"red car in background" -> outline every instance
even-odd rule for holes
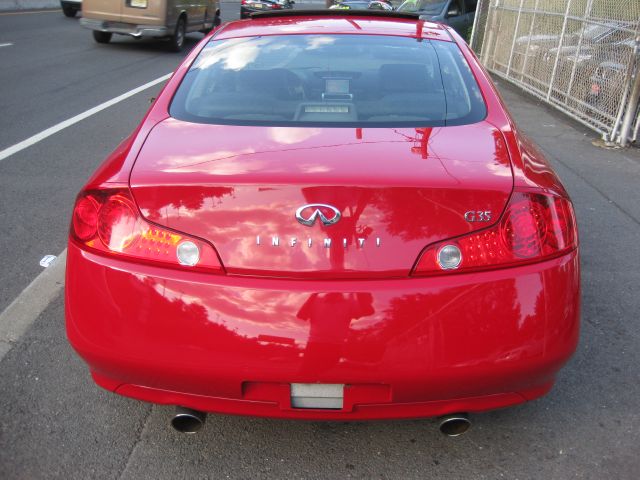
[[[304,419],[347,420],[443,416],[441,431],[454,436],[469,427],[468,413],[515,405],[546,394],[578,344],[580,289],[578,239],[572,204],[562,184],[538,149],[518,131],[491,81],[467,45],[450,27],[419,20],[411,15],[348,11],[275,13],[223,25],[202,41],[177,69],[137,129],[105,161],[76,198],[70,233],[66,285],[66,322],[69,341],[86,362],[97,385],[124,396],[179,407],[172,424],[181,431],[197,431],[208,412]]]

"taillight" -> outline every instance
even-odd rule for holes
[[[115,256],[129,258],[149,263],[154,263],[181,268],[222,272],[222,267],[214,248],[205,241],[149,223],[141,216],[126,187],[82,192],[77,199],[73,212],[71,234],[74,239],[88,249]]]
[[[97,229],[98,204],[92,197],[88,196],[78,199],[74,208],[72,222],[74,232],[79,240],[84,241],[91,239],[95,236]]]
[[[280,4],[276,3],[272,3],[270,6],[271,9],[280,9],[283,7]]]
[[[422,253],[414,270],[413,275],[425,275],[455,271],[468,271],[486,269],[498,266],[509,266],[532,262],[554,257],[572,250],[578,246],[577,229],[572,206],[569,200],[565,198],[546,194],[516,191],[512,196],[506,210],[497,224],[487,229],[430,245]]]
[[[135,206],[123,195],[114,195],[106,199],[106,200],[101,206],[99,212],[97,222],[97,228],[98,236],[103,245],[107,246],[111,250],[117,252],[124,252],[128,250],[134,242],[138,240],[140,234],[138,226],[138,222],[139,216],[135,210]]]

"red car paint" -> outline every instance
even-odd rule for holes
[[[444,238],[467,233],[485,224],[467,222],[462,215],[470,205],[500,214],[509,198],[513,184],[505,142],[497,129],[485,122],[467,126],[434,128],[425,152],[411,153],[422,132],[415,129],[363,129],[362,139],[357,140],[355,128],[244,127],[220,125],[200,125],[168,119],[157,125],[149,135],[132,171],[130,181],[133,195],[145,218],[155,223],[204,238],[216,247],[227,272],[248,275],[282,275],[313,278],[374,277],[406,277],[424,246]],[[342,219],[336,225],[308,227],[292,220],[292,214],[301,204],[328,203],[343,211]],[[326,238],[332,241],[329,255],[322,249],[308,248],[309,238],[313,246]],[[225,138],[225,148],[216,152],[218,138]],[[162,140],[174,134],[181,142],[169,143]],[[474,145],[474,156],[469,158],[468,144]],[[273,237],[278,237],[279,247],[272,247]]]
[[[421,254],[430,244],[496,226],[514,191],[552,195],[569,202],[564,188],[540,152],[518,131],[487,76],[466,44],[448,27],[414,20],[366,18],[301,17],[253,20],[228,24],[213,34],[217,38],[282,34],[285,25],[299,33],[397,35],[457,42],[482,90],[487,109],[486,120],[471,125],[412,129],[255,127],[192,124],[169,117],[170,100],[193,60],[210,38],[200,43],[173,75],[137,130],[114,151],[82,190],[90,193],[111,186],[125,190],[147,225],[167,234],[177,232],[212,246],[220,259],[209,271],[170,266],[89,247],[72,234],[69,242],[66,288],[66,313],[69,341],[88,364],[96,383],[116,393],[156,403],[181,405],[205,411],[276,417],[331,419],[402,418],[485,410],[517,404],[545,394],[576,347],[579,327],[579,260],[576,240],[555,256],[478,271],[448,271],[418,277]],[[344,403],[341,410],[292,408],[290,383],[345,384]],[[294,221],[294,209],[308,203],[327,203],[338,207],[344,217],[335,225],[306,227]],[[492,211],[490,222],[465,221],[466,211]],[[330,248],[319,248],[324,239],[332,239]]]

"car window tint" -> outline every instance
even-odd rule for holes
[[[451,12],[456,12],[455,15],[456,16],[460,15],[464,13],[462,6],[463,5],[461,0],[452,0],[450,4],[449,3],[448,11]]]
[[[294,125],[323,126],[437,126],[477,122],[485,117],[486,109],[478,87],[466,61],[455,43],[412,39],[397,36],[334,35],[282,35],[211,41],[197,57],[174,96],[170,110],[172,117],[192,122],[226,124],[282,126]]]
[[[447,0],[407,0],[398,7],[398,11],[413,12],[419,12],[424,14],[428,14],[435,15],[439,14],[443,11],[447,4]]]

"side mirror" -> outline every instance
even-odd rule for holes
[[[462,14],[458,5],[450,5],[446,15],[447,18],[459,16]]]

